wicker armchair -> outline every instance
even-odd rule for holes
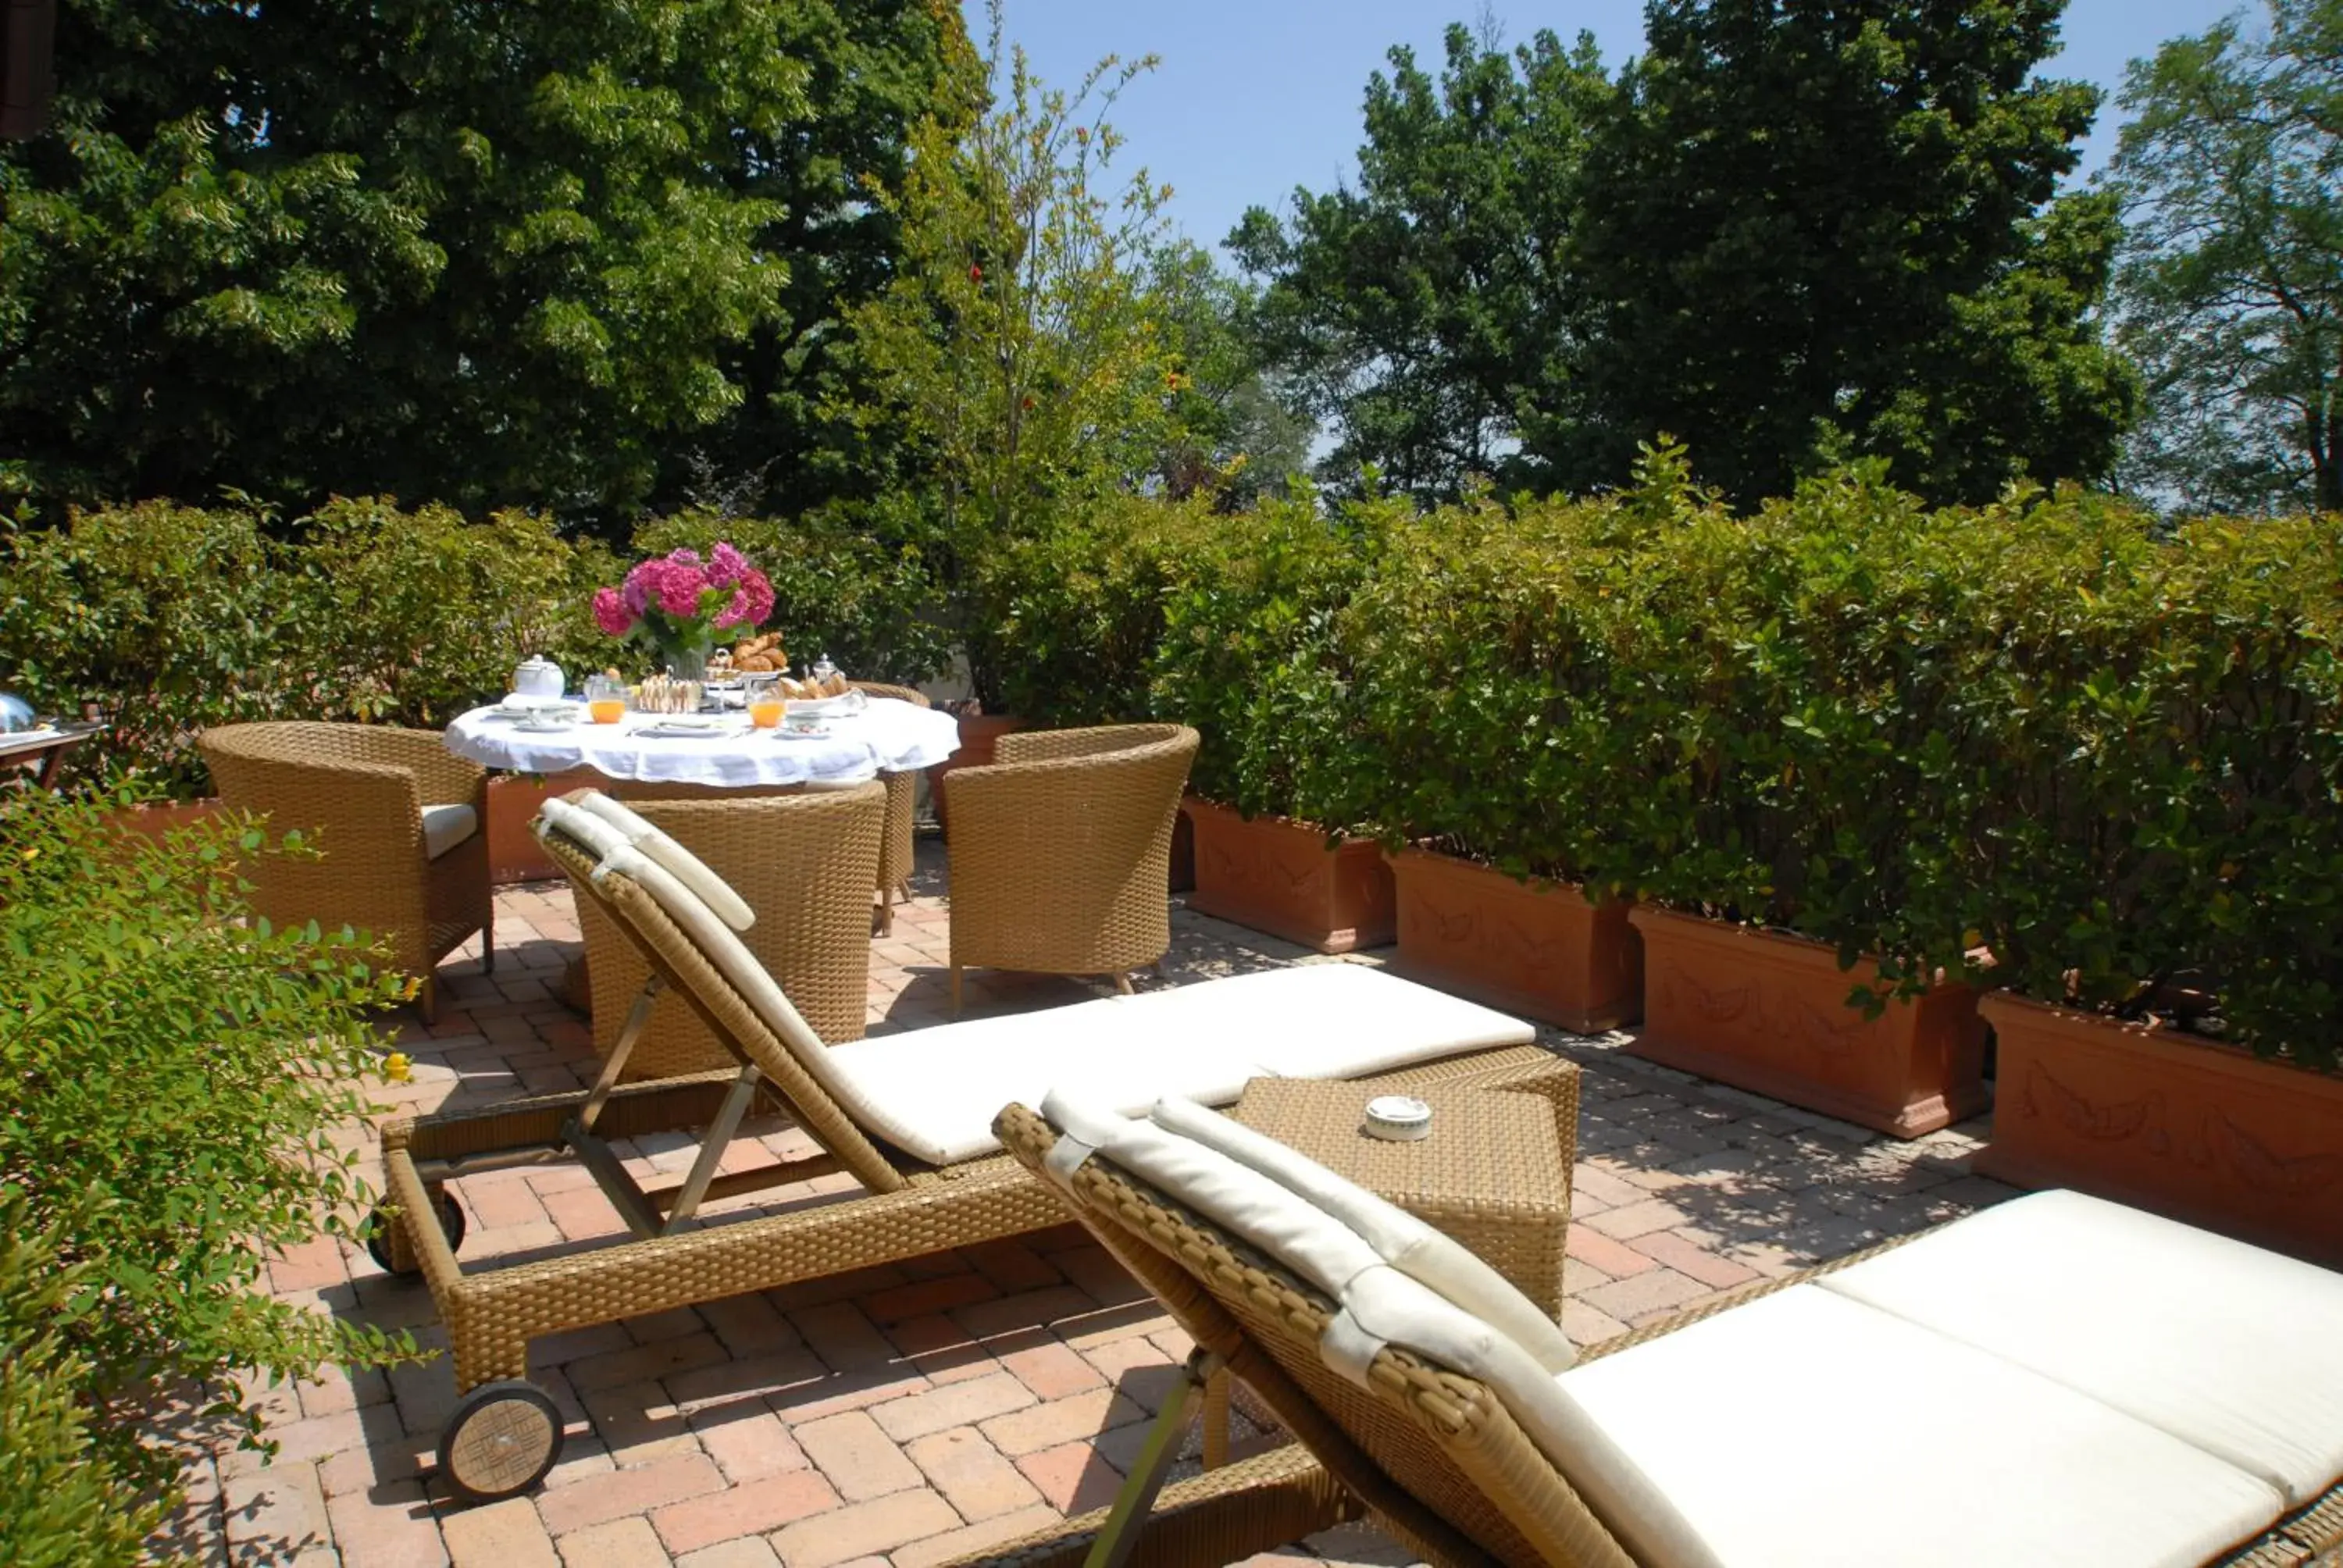
[[[957,769],[951,777],[953,830],[950,847],[950,970],[953,1009],[960,1010],[963,968],[980,966],[1046,973],[1111,975],[1129,991],[1128,970],[1158,961],[1169,946],[1168,858],[1177,806],[1200,739],[1195,730],[1180,725],[1137,725],[1063,730],[1021,731],[1001,736],[994,765]]]
[[[913,866],[917,775],[910,770],[881,774],[887,793],[887,818],[876,886],[880,898],[880,930],[882,934],[892,933],[894,901],[910,897],[909,882]],[[871,697],[901,700],[923,709],[931,707],[929,698],[911,688],[880,682],[857,681],[850,683]]]
[[[427,1020],[437,1016],[434,966],[476,931],[482,933],[483,968],[493,969],[493,910],[488,851],[486,769],[449,754],[437,732],[370,725],[312,722],[267,722],[216,727],[203,733],[197,743],[226,805],[267,816],[273,832],[317,833],[318,859],[261,858],[252,869],[255,910],[277,923],[317,921],[327,930],[347,925],[377,932],[400,968],[421,979],[418,1003]]]
[[[828,1045],[863,1037],[867,1015],[872,892],[889,798],[875,783],[849,789],[729,799],[628,799],[635,809],[691,851],[736,890],[758,917],[742,940],[787,990],[818,1036]],[[577,904],[586,948],[595,1049],[608,1055],[650,971],[637,944],[625,939],[599,903],[581,898]],[[684,996],[671,992],[660,996],[627,1063],[627,1081],[661,1078],[733,1065],[737,1057],[719,1044]]]

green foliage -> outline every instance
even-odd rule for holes
[[[1327,812],[1323,773],[1342,766],[1354,744],[1341,670],[1331,659],[1334,618],[1375,565],[1390,526],[1411,509],[1403,500],[1369,499],[1322,511],[1314,494],[1305,491],[1228,521],[1187,550],[1186,575],[1163,601],[1164,638],[1155,664],[1152,702],[1158,716],[1195,726],[1203,740],[1191,777],[1197,792],[1246,812],[1299,816],[1338,830],[1350,823]]]
[[[64,528],[0,532],[0,666],[35,708],[71,714],[91,701],[108,713],[112,732],[75,757],[76,766],[106,777],[134,770],[166,790],[198,791],[203,777],[192,734],[208,724],[283,718],[354,719],[435,726],[505,687],[518,653],[539,650],[570,662],[600,642],[585,607],[604,565],[592,547],[572,548],[543,518],[510,512],[471,525],[443,507],[404,512],[381,500],[335,501],[285,534],[250,508],[193,509],[161,502],[74,515]]]
[[[412,1345],[267,1297],[263,1270],[270,1254],[327,1234],[346,1235],[368,1197],[337,1134],[368,1108],[354,1082],[369,1062],[367,1012],[405,994],[407,980],[366,967],[366,937],[274,930],[246,917],[238,858],[273,851],[255,828],[227,823],[179,830],[159,842],[112,824],[103,801],[28,792],[9,802],[0,821],[0,993],[10,1000],[0,1014],[0,1191],[19,1206],[10,1235],[46,1233],[74,1287],[45,1313],[54,1376],[66,1380],[88,1426],[91,1458],[106,1475],[135,1487],[166,1487],[180,1459],[155,1438],[155,1418],[195,1395],[207,1414],[258,1440],[261,1414],[230,1378],[247,1369],[276,1379],[308,1374],[327,1361],[369,1366],[412,1354]]]
[[[90,1367],[62,1347],[59,1328],[96,1310],[88,1298],[89,1267],[64,1265],[59,1259],[60,1229],[36,1230],[20,1193],[0,1188],[0,1560],[23,1568],[131,1568],[146,1560],[142,1543],[160,1523],[164,1510],[156,1499],[142,1497],[126,1479],[93,1459],[88,1418],[76,1395],[90,1379]]]
[[[1162,494],[1176,500],[1204,494],[1224,510],[1237,510],[1282,488],[1291,477],[1305,471],[1316,422],[1292,406],[1282,377],[1272,370],[1256,327],[1259,291],[1246,281],[1221,271],[1206,250],[1182,238],[1155,249],[1147,296],[1174,360],[1170,429],[1154,473]]]
[[[2142,366],[2148,411],[2124,463],[2128,484],[2188,511],[2343,508],[2343,5],[2335,0],[2270,0],[2268,38],[2247,37],[2235,18],[2164,45],[2152,59],[2134,64],[2121,101],[2135,115],[2109,175],[2131,217],[2117,282],[2120,343]]]
[[[634,536],[633,553],[642,558],[687,546],[707,552],[719,539],[730,539],[771,580],[776,604],[768,624],[783,631],[790,660],[806,667],[826,651],[852,678],[912,683],[939,675],[950,663],[950,643],[936,617],[934,580],[917,545],[885,542],[918,535],[921,519],[891,516],[882,505],[835,508],[794,522],[767,518],[730,518],[703,508],[645,524]],[[586,657],[597,664],[609,658],[608,642]]]
[[[1592,302],[1582,393],[1602,432],[1585,449],[1579,482],[1624,478],[1635,446],[1664,431],[1686,442],[1698,472],[1745,508],[1790,492],[1799,477],[1855,457],[1885,458],[1897,482],[1938,500],[1986,500],[2015,477],[2097,479],[2107,472],[2132,401],[2126,370],[2101,345],[2091,312],[2104,290],[2115,226],[2102,196],[2053,197],[2097,107],[2093,88],[2031,75],[2055,48],[2061,0],[2004,0],[1963,7],[1882,0],[1831,6],[1778,6],[1766,0],[1654,0],[1647,11],[1648,53],[1624,73],[1615,109],[1593,138],[1583,172],[1576,281]]]
[[[813,7],[768,0],[700,0],[457,9],[437,0],[159,9],[125,0],[71,0],[58,19],[59,96],[54,134],[0,153],[0,334],[12,347],[0,376],[17,483],[65,501],[150,495],[206,499],[225,485],[299,508],[338,489],[440,498],[478,513],[502,505],[551,506],[572,517],[623,516],[685,481],[788,461],[817,487],[847,477],[814,404],[837,386],[829,322],[880,282],[892,248],[892,218],[869,210],[865,187],[900,178],[903,125],[931,106],[936,61],[961,33],[956,9],[920,0],[850,0]]]
[[[1340,430],[1327,471],[1346,478],[1371,466],[1383,484],[1424,497],[1453,497],[1473,474],[1500,476],[1508,487],[1551,487],[1568,434],[1577,297],[1567,261],[1577,198],[1574,183],[1591,119],[1612,91],[1589,36],[1566,50],[1550,32],[1509,53],[1452,25],[1436,83],[1404,47],[1391,51],[1392,75],[1374,74],[1367,90],[1358,186],[1320,196],[1297,189],[1289,220],[1254,207],[1228,241],[1242,267],[1268,281],[1254,323],[1263,357],[1290,379],[1301,407]]]
[[[900,196],[872,193],[901,222],[902,263],[887,292],[845,316],[876,396],[863,406],[838,405],[833,411],[864,428],[905,429],[919,446],[940,495],[934,564],[960,617],[981,697],[999,698],[985,610],[964,597],[976,560],[996,546],[1035,531],[1051,514],[1107,494],[1149,470],[1164,442],[1175,368],[1146,297],[1148,254],[1160,239],[1161,191],[1141,170],[1119,194],[1103,188],[1122,140],[1102,118],[1121,89],[1154,62],[1101,61],[1071,94],[1043,86],[1020,49],[1004,45],[1000,5],[994,4],[988,56],[975,70],[983,106],[971,115],[924,118],[912,131],[910,166]]]
[[[1236,807],[1447,849],[1501,868],[1803,934],[1880,962],[1885,988],[1919,989],[1940,970],[2128,1014],[2160,1005],[2174,984],[2213,990],[2230,1038],[2314,1065],[2337,1060],[2343,948],[2343,517],[2204,521],[2170,533],[2139,507],[2077,490],[2018,489],[1988,507],[1931,508],[1866,466],[1818,478],[1745,518],[1693,480],[1683,450],[1647,450],[1630,488],[1586,500],[1497,505],[1483,492],[1424,515],[1390,499],[1322,509],[1308,497],[1235,516],[1134,502],[1031,546],[1002,638],[1029,677],[1030,711],[1055,723],[1155,716],[1199,727],[1198,792]]]

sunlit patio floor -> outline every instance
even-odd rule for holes
[[[1068,1228],[538,1342],[531,1373],[568,1416],[564,1457],[538,1493],[481,1507],[455,1504],[427,1470],[456,1392],[447,1360],[268,1392],[277,1459],[233,1452],[196,1467],[179,1543],[205,1563],[598,1568],[674,1563],[697,1568],[825,1568],[846,1563],[920,1568],[1110,1501],[1187,1345],[1179,1329],[1080,1231]],[[2011,1189],[1970,1173],[1975,1123],[1905,1143],[1626,1057],[1624,1033],[1594,1040],[1547,1030],[1543,1042],[1584,1067],[1564,1329],[1584,1343],[1707,1298],[1998,1201]],[[378,1087],[382,1101],[417,1111],[582,1086],[597,1067],[585,1021],[558,1000],[560,976],[580,941],[567,887],[538,883],[498,894],[497,972],[482,975],[475,953],[440,970],[447,997],[436,1025],[401,1021],[396,1044],[414,1058],[413,1081]],[[467,1261],[559,1250],[622,1228],[580,1170],[547,1167],[466,1180]],[[941,846],[922,842],[917,898],[873,946],[869,1012],[872,1030],[923,1028],[944,1019],[949,911]],[[277,1292],[445,1346],[423,1285],[386,1276],[356,1245],[327,1240],[269,1264]],[[1172,952],[1151,984],[1170,985],[1320,958],[1260,934],[1175,908]],[[971,976],[971,1016],[1058,1004],[1095,993],[1082,983],[980,973]],[[1370,1530],[1322,1536],[1294,1554],[1358,1562],[1404,1561]],[[689,1160],[679,1145],[638,1150],[639,1162],[669,1169]],[[769,1149],[803,1150],[794,1130],[767,1127]]]

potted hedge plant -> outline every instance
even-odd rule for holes
[[[1601,727],[1607,671],[1598,618],[1604,603],[1583,578],[1588,554],[1575,547],[1618,509],[1615,502],[1530,504],[1512,511],[1474,497],[1463,506],[1396,524],[1377,569],[1340,616],[1338,636],[1357,714],[1358,743],[1340,749],[1342,815],[1373,824],[1383,840],[1395,887],[1396,970],[1416,980],[1586,1034],[1634,1022],[1643,1012],[1643,951],[1622,897],[1585,884],[1576,839],[1601,802],[1602,779],[1588,776],[1587,726]]]
[[[1998,1040],[1998,1091],[1992,1139],[1977,1169],[2024,1186],[2078,1186],[2334,1265],[2343,1258],[2343,519],[2330,517],[2247,521],[2204,520],[2139,549],[2126,579],[2063,607],[2068,661],[2029,673],[2037,706],[2059,714],[2056,727],[2013,733],[2005,749],[2059,778],[2057,809],[2040,800],[2017,836],[1986,921],[2011,990],[1983,1004]]]
[[[1342,779],[1350,749],[1359,745],[1332,629],[1333,615],[1363,579],[1400,506],[1374,501],[1321,515],[1312,496],[1268,501],[1249,516],[1225,520],[1166,603],[1164,638],[1154,672],[1153,705],[1158,714],[1192,725],[1203,738],[1184,809],[1194,835],[1192,908],[1330,954],[1384,945],[1395,935],[1394,895],[1391,874],[1373,839],[1350,833]]]

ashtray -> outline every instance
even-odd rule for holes
[[[1427,1137],[1432,1128],[1433,1107],[1422,1100],[1404,1096],[1383,1096],[1371,1100],[1366,1106],[1363,1131],[1370,1136],[1394,1141],[1416,1141]]]

